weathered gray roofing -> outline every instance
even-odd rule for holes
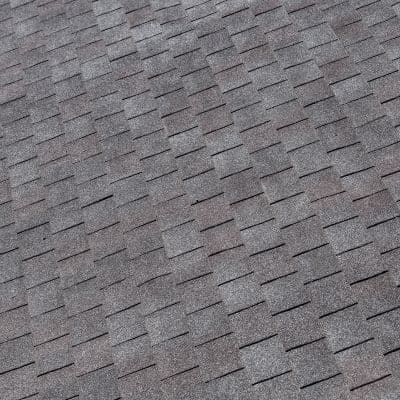
[[[292,400],[391,400],[400,399],[400,78],[400,1],[393,0],[0,0],[0,152],[0,396],[2,400],[134,400]]]

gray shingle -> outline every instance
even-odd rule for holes
[[[395,1],[297,1],[195,0],[87,1],[11,0],[0,7],[0,28],[4,35],[0,47],[1,124],[0,149],[0,352],[2,356],[0,386],[5,400],[84,398],[90,400],[111,400],[136,398],[177,400],[190,399],[394,399],[400,390],[399,359],[399,206],[399,120],[398,49],[399,11]]]

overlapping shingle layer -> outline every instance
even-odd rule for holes
[[[0,216],[0,398],[4,400],[229,400],[394,400],[400,398],[400,74],[400,1],[390,0],[0,0],[0,124]]]

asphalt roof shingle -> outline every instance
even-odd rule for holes
[[[0,355],[0,392],[5,400],[209,399],[336,399],[362,400],[394,399],[400,393],[399,354],[400,276],[398,258],[400,244],[399,205],[399,50],[400,8],[395,0],[306,1],[220,0],[93,0],[4,0],[0,6],[0,126]]]

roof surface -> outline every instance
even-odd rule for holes
[[[398,400],[400,396],[400,77],[400,2],[395,0],[97,0],[0,0],[0,16],[0,396],[2,400],[266,400]]]

